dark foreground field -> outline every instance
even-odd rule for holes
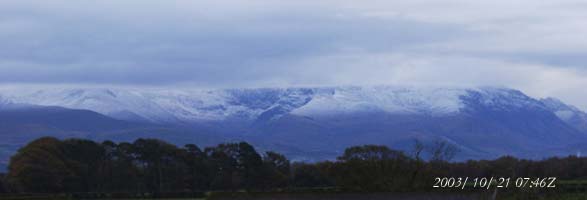
[[[341,194],[331,193],[256,193],[252,194],[248,193],[214,193],[206,197],[196,198],[156,198],[162,200],[251,200],[491,200],[495,199],[500,200],[582,200],[587,199],[587,193],[552,194],[546,195],[529,195],[520,193],[516,194],[503,194],[495,196],[491,194],[480,193],[476,194],[468,193],[469,194],[453,193],[404,193],[400,194],[392,193],[345,193]],[[66,196],[45,196],[40,195],[36,196],[14,196],[10,197],[4,196],[0,196],[2,200],[26,200],[30,199],[35,200],[64,200],[87,199],[95,199],[93,198],[77,198]],[[154,198],[98,198],[101,199],[132,200],[146,200]]]
[[[479,194],[435,194],[431,193],[421,194],[403,194],[381,193],[360,193],[338,194],[319,194],[306,193],[302,194],[232,194],[234,195],[227,194],[220,196],[214,196],[207,199],[222,200],[226,199],[249,200],[302,200],[300,199],[309,200],[363,200],[361,199],[370,200],[469,200],[488,199]]]
[[[245,200],[583,200],[587,199],[587,193],[545,193],[523,192],[493,193],[495,192],[480,192],[476,193],[466,192],[424,192],[422,193],[252,193],[224,193],[212,194],[204,199],[215,200],[226,200],[230,199]]]

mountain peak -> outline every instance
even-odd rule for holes
[[[314,117],[326,115],[362,112],[377,112],[407,114],[420,114],[436,116],[443,115],[451,115],[462,111],[471,101],[495,109],[530,108],[556,105],[554,100],[540,101],[527,96],[520,91],[507,88],[486,87],[472,88],[410,87],[379,85],[371,86],[309,87],[242,89],[192,90],[162,90],[103,88],[62,88],[1,90],[0,93],[8,100],[18,103],[47,106],[58,106],[75,109],[87,109],[119,119],[156,122],[161,123],[189,123],[203,121],[216,121],[230,119],[237,119],[255,121],[259,119],[274,119],[287,114]]]

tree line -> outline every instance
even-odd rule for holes
[[[270,191],[278,189],[307,188],[337,188],[349,191],[412,191],[431,190],[435,177],[485,177],[492,176],[515,177],[533,177],[556,176],[560,179],[576,179],[587,178],[587,159],[578,157],[554,158],[538,161],[527,160],[506,156],[498,159],[460,162],[449,162],[456,150],[446,143],[439,143],[430,148],[431,159],[421,159],[421,153],[427,148],[417,142],[413,151],[408,153],[391,149],[385,146],[371,145],[358,146],[347,148],[341,156],[334,161],[326,161],[314,163],[292,163],[285,156],[275,152],[258,153],[253,146],[245,142],[227,143],[202,149],[192,144],[181,147],[156,139],[139,139],[131,143],[125,142],[117,143],[109,141],[98,143],[90,140],[78,139],[59,140],[48,136],[34,141],[19,150],[10,160],[8,172],[0,175],[0,192],[5,193],[126,193],[130,194],[145,193],[168,193],[245,190],[250,191]]]

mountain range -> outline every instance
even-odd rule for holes
[[[587,114],[574,106],[566,104],[555,98],[535,99],[515,89],[486,87],[470,88],[396,87],[392,86],[348,86],[342,87],[288,88],[189,90],[98,88],[0,88],[0,165],[6,165],[9,157],[19,147],[36,138],[43,136],[52,136],[61,138],[78,137],[100,140],[131,141],[140,137],[160,138],[178,144],[194,143],[200,145],[211,145],[223,142],[241,140],[249,141],[262,150],[276,150],[296,160],[312,161],[336,158],[348,145],[381,144],[408,151],[416,140],[428,145],[441,140],[458,148],[457,159],[483,159],[506,155],[535,159],[556,155],[567,155],[585,151],[584,142],[587,137]]]

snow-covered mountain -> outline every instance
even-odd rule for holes
[[[555,105],[549,101],[544,101],[545,105],[515,90],[500,88],[483,88],[465,89],[443,88],[414,88],[383,86],[374,86],[370,87],[339,87],[305,88],[245,89],[208,90],[162,90],[77,88],[73,89],[1,89],[0,94],[5,97],[0,99],[6,101],[25,104],[49,106],[60,106],[65,108],[90,110],[119,119],[130,120],[140,119],[160,123],[216,121],[234,118],[252,120],[270,115],[273,119],[287,113],[297,115],[314,117],[334,114],[378,111],[392,113],[435,115],[448,115],[457,113],[465,107],[463,96],[474,95],[478,96],[480,103],[489,105],[496,109],[510,109],[514,107],[542,107]],[[569,117],[567,111],[577,112],[576,108],[568,106],[555,113],[565,120]]]
[[[541,101],[547,108],[553,112],[562,120],[579,130],[587,133],[587,114],[574,106],[566,104],[559,100],[553,97],[549,98],[541,99]]]
[[[0,95],[0,108],[2,108],[8,105],[9,103],[10,105],[10,101],[4,98]]]
[[[288,88],[195,90],[185,89],[164,90],[160,89],[82,88],[0,88],[0,105],[5,104],[44,106],[57,106],[67,109],[90,110],[114,119],[166,128],[163,134],[155,136],[181,142],[201,142],[200,133],[230,139],[243,139],[252,142],[265,149],[277,150],[295,158],[311,160],[333,158],[349,145],[372,144],[383,144],[407,150],[414,140],[429,142],[440,140],[448,141],[461,149],[462,158],[488,158],[506,154],[532,158],[541,158],[548,155],[574,154],[582,146],[581,142],[587,139],[587,114],[574,107],[552,98],[539,100],[512,89],[484,87],[476,88],[450,88],[373,86],[361,87],[350,86],[344,87]],[[107,133],[99,132],[91,137],[105,139],[122,135],[128,136],[128,129]],[[133,137],[140,137],[144,132],[133,131]],[[181,134],[177,135],[178,129],[168,127],[181,127]]]
[[[150,122],[169,123],[225,120],[231,117],[252,118],[259,116],[262,112],[277,106],[299,106],[299,98],[307,98],[299,93],[305,90],[217,90],[154,90],[110,89],[43,89],[39,90],[31,89],[26,90],[18,89],[7,89],[0,91],[6,99],[14,102],[47,106],[58,106],[75,109],[85,109],[95,111],[116,118],[128,120],[144,119]]]

